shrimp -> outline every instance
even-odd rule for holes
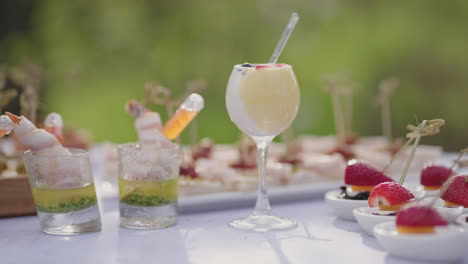
[[[63,147],[57,138],[45,130],[43,129],[38,129],[33,123],[23,116],[19,117],[11,113],[7,112],[6,115],[13,123],[12,129],[16,134],[19,140],[25,147],[29,149],[34,153],[39,155],[56,154],[61,154],[65,155],[70,153],[67,149]]]
[[[135,127],[138,135],[140,146],[140,156],[137,160],[135,166],[132,166],[130,173],[132,180],[141,180],[158,179],[160,176],[157,170],[157,166],[153,166],[158,160],[158,149],[162,147],[169,147],[173,144],[162,132],[162,126],[159,114],[151,111],[132,99],[126,105],[126,111],[136,118],[135,123]]]
[[[171,171],[170,165],[172,164],[170,155],[161,155],[158,158],[158,149],[163,148],[168,148],[174,144],[169,140],[177,138],[182,131],[195,117],[204,106],[204,99],[199,95],[194,93],[188,96],[173,116],[169,120],[163,128],[159,114],[148,109],[134,100],[130,101],[126,104],[126,108],[127,112],[136,117],[135,126],[139,138],[141,151],[140,152],[141,156],[137,161],[137,166],[133,166],[131,174],[133,178],[137,180],[152,179],[158,179],[165,178]],[[158,167],[152,165],[159,160]]]
[[[63,127],[63,121],[61,115],[53,112],[53,113],[48,114],[44,122],[45,130],[53,135],[58,139],[61,144],[63,144],[63,131],[62,133]]]
[[[49,185],[59,188],[70,188],[75,186],[81,182],[80,164],[80,160],[72,159],[59,159],[45,158],[50,156],[63,157],[70,156],[71,152],[63,146],[55,136],[43,129],[38,129],[33,123],[23,116],[20,117],[8,112],[0,117],[0,131],[14,131],[19,141],[36,156],[44,156],[44,159],[40,159],[42,162],[37,164],[40,176],[48,186]],[[6,119],[10,119],[11,125]]]
[[[126,111],[136,118],[135,124],[135,128],[137,132],[140,144],[143,146],[146,145],[152,145],[168,147],[173,143],[162,133],[162,126],[161,119],[159,114],[148,109],[139,103],[131,99],[126,105]]]
[[[12,120],[7,116],[4,115],[0,116],[0,137],[2,137],[9,134],[12,130],[13,128],[13,124]]]

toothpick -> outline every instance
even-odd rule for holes
[[[461,159],[466,152],[468,152],[468,148],[466,148],[459,151],[460,152],[456,160],[454,161],[449,169],[451,172],[452,170],[455,166]]]
[[[345,138],[349,136],[352,136],[353,108],[353,94],[355,91],[355,86],[350,79],[348,75],[349,74],[343,74],[343,82],[342,87],[341,89],[343,94],[344,100],[344,106],[342,110],[346,110],[343,115],[344,115],[344,121]]]
[[[400,153],[404,152],[411,143],[413,143],[414,139],[412,137],[410,140],[409,138],[401,148],[394,154],[389,162],[384,168],[382,171],[382,173],[386,173],[384,172],[389,168],[396,158],[397,157],[401,154]]]
[[[403,184],[411,163],[414,157],[415,152],[420,140],[424,136],[429,136],[438,134],[440,131],[440,127],[444,125],[445,121],[441,119],[435,119],[431,120],[424,120],[421,124],[417,126],[417,129],[409,133],[406,134],[409,139],[414,138],[415,140],[414,144],[407,161],[399,181],[399,184]],[[412,130],[413,130],[414,126],[407,126]]]
[[[383,134],[387,139],[389,145],[392,141],[392,133],[391,116],[390,101],[390,97],[393,93],[395,89],[399,86],[399,78],[393,77],[382,81],[379,86],[379,92],[377,100],[381,107],[381,118]]]
[[[332,78],[328,80],[328,86],[324,90],[331,96],[332,104],[334,115],[335,127],[337,136],[337,140],[341,146],[342,145],[345,144],[346,136],[343,109],[342,105],[341,105],[339,96],[342,95],[339,84],[336,78]]]
[[[188,96],[193,93],[201,94],[206,88],[207,86],[206,81],[202,80],[193,80],[188,82],[185,91],[182,96],[179,97],[181,102]],[[197,145],[198,139],[198,119],[194,119],[189,125],[188,130],[189,128],[189,134],[190,148],[191,152],[192,162],[194,162],[193,158],[193,154]]]

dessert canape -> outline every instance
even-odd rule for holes
[[[391,178],[387,176],[380,171],[372,167],[371,165],[353,160],[349,162],[346,168],[345,173],[345,184],[350,185],[350,189],[355,192],[366,192],[370,193],[376,185],[385,182],[394,182]]]
[[[439,196],[439,191],[441,187],[450,177],[450,176],[455,174],[455,167],[468,149],[462,149],[457,159],[455,159],[450,167],[439,165],[435,165],[431,164],[427,166],[421,171],[421,176],[420,180],[422,187],[426,192],[428,196],[435,195]]]
[[[380,183],[393,180],[369,165],[358,161],[350,161],[345,171],[345,184],[350,185],[349,191],[347,187],[342,187],[341,191],[331,191],[325,194],[325,199],[332,207],[336,215],[344,219],[355,220],[353,213],[354,208],[366,206],[369,195],[374,186]]]
[[[427,233],[434,233],[436,227],[441,226],[448,226],[448,221],[436,210],[429,206],[411,206],[398,212],[396,219],[396,230],[400,233],[420,234]]]
[[[401,185],[397,183],[393,182],[385,182],[378,185],[374,188],[370,194],[368,199],[368,203],[370,207],[378,207],[382,211],[398,211],[401,207],[407,203],[415,200],[415,197],[412,192]]]
[[[400,178],[399,183],[391,182],[383,182],[373,188],[368,199],[368,204],[370,208],[366,207],[360,208],[353,210],[354,215],[363,229],[372,236],[373,234],[373,227],[380,223],[390,221],[394,219],[397,211],[406,204],[415,200],[414,194],[409,190],[402,186],[409,168],[410,166],[420,139],[423,135],[436,134],[436,132],[443,122],[435,123],[432,121],[423,121],[415,132],[408,134],[409,139],[405,145],[409,145],[413,140],[415,142],[410,153],[409,157],[406,162],[405,167]],[[428,126],[433,123],[433,127]],[[388,165],[384,170],[390,166]],[[394,157],[392,161],[396,158]]]
[[[368,203],[370,207],[361,207],[353,210],[354,215],[360,225],[369,235],[373,235],[373,230],[374,226],[380,223],[394,220],[397,211],[404,205],[415,200],[414,196],[410,191],[399,184],[394,182],[385,182],[376,186],[371,193],[368,199]]]
[[[441,199],[437,199],[434,206],[438,211],[443,213],[452,220],[456,218],[460,214],[463,212],[468,212],[468,182],[466,182],[466,176],[461,175],[455,176],[449,176],[455,173],[452,169],[457,164],[458,164],[464,153],[468,151],[468,149],[462,149],[457,159],[453,162],[452,166],[448,169],[444,167],[440,168],[438,174],[440,174],[435,176],[436,172],[433,172],[431,176],[437,180],[437,177],[442,177],[439,175],[445,172],[444,178],[450,171],[450,173],[444,181],[444,184],[437,189],[430,191],[426,191],[427,193],[436,195],[441,197]]]
[[[467,254],[466,247],[468,240],[467,232],[463,228],[453,225],[448,225],[448,221],[431,206],[423,205],[415,205],[402,209],[397,215],[395,222],[382,223],[374,227],[374,233],[378,241],[389,254],[405,258],[426,261],[437,261],[445,263],[461,259]]]
[[[453,172],[451,169],[443,166],[437,165],[429,165],[431,166],[426,166],[421,172],[421,180],[420,180],[422,187],[423,185],[424,190],[429,191],[439,190],[442,185],[450,176]]]
[[[468,175],[457,175],[459,176],[454,176],[447,180],[441,188],[441,197],[445,202],[446,207],[456,207],[461,206],[468,209]]]

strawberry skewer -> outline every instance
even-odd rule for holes
[[[411,192],[402,186],[420,140],[423,136],[439,134],[439,128],[444,124],[444,120],[438,119],[432,120],[425,120],[415,128],[413,132],[408,133],[407,136],[409,138],[408,142],[411,142],[414,138],[414,144],[399,181],[399,183],[389,182],[382,183],[376,186],[372,191],[369,197],[368,202],[370,207],[374,207],[378,206],[382,211],[397,211],[404,205],[409,202],[414,201],[415,197]]]

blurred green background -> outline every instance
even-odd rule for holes
[[[423,143],[443,144],[447,150],[457,150],[468,144],[465,139],[468,129],[466,102],[468,98],[468,56],[466,52],[468,45],[468,1],[458,0],[449,1],[427,0],[404,1],[284,0],[249,0],[221,1],[217,0],[167,1],[84,0],[80,1],[47,0],[43,1],[19,0],[0,2],[0,62],[13,66],[32,61],[42,66],[46,74],[41,93],[41,113],[55,111],[61,113],[66,121],[76,126],[89,129],[95,141],[127,142],[136,139],[132,118],[124,112],[124,103],[131,98],[142,99],[144,82],[152,80],[157,81],[170,88],[176,96],[181,94],[188,80],[203,79],[209,84],[205,92],[206,108],[198,117],[199,136],[212,138],[219,143],[228,143],[237,140],[239,133],[228,117],[224,101],[225,88],[233,65],[244,62],[264,62],[268,60],[291,13],[297,11],[301,18],[280,59],[294,66],[302,94],[302,104],[294,126],[297,133],[329,134],[334,132],[330,98],[320,90],[322,76],[348,71],[358,85],[359,91],[355,93],[354,131],[362,135],[377,135],[381,133],[379,108],[374,104],[378,83],[383,79],[393,75],[399,77],[401,85],[392,98],[392,116],[394,135],[401,136],[406,132],[405,125],[418,119],[444,118],[447,123],[440,135],[425,139]],[[154,109],[164,112],[163,108]]]

